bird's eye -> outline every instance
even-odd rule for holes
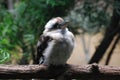
[[[59,27],[58,28],[58,23],[57,23],[53,25],[52,29],[58,29]]]
[[[58,28],[58,23],[57,23],[53,25],[53,28],[56,29]]]

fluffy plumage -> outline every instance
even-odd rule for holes
[[[45,31],[44,29],[43,33],[40,38],[37,45],[37,63],[47,65],[62,65],[66,64],[66,62],[70,56],[73,50],[74,46],[74,36],[67,28],[67,22],[65,22],[62,18],[58,17],[54,18],[48,21],[48,22],[45,26]]]

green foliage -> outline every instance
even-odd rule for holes
[[[13,22],[12,17],[7,11],[3,11],[6,13],[3,15],[3,19],[1,23],[0,21],[0,48],[3,48],[10,47],[8,48],[13,47],[13,44],[10,43],[10,38],[11,40],[13,36],[14,37],[15,36],[14,32],[16,32],[15,27],[13,28],[12,26]],[[11,28],[13,29],[10,29]],[[13,40],[14,40],[15,39],[13,39]]]
[[[0,64],[3,63],[10,58],[10,54],[7,52],[1,49],[0,50]]]

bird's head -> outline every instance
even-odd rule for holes
[[[49,22],[45,25],[45,29],[44,32],[46,32],[56,30],[65,30],[69,24],[69,22],[68,21],[64,21],[61,17],[57,17],[55,18],[54,18],[48,21]]]

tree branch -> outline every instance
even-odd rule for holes
[[[110,61],[111,57],[116,46],[120,39],[120,34],[118,34],[116,39],[115,40],[109,53],[106,60],[105,65],[108,65]]]
[[[68,77],[72,79],[72,78],[76,79],[87,80],[97,80],[95,79],[100,80],[120,80],[120,67],[106,66],[102,66],[95,64],[92,64],[88,65],[68,65],[56,67],[54,66],[50,67],[41,65],[14,65],[16,66],[10,65],[0,65],[0,78],[3,79],[23,79],[40,78],[44,78],[48,79],[53,78],[57,78],[58,76],[62,76],[67,78]]]

